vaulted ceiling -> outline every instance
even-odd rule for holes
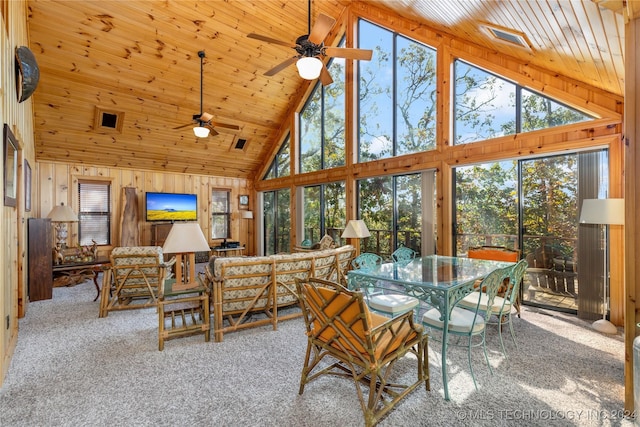
[[[30,47],[38,62],[41,74],[39,86],[33,96],[36,159],[152,170],[253,178],[270,154],[295,102],[310,83],[300,78],[293,64],[270,78],[262,73],[295,54],[294,50],[246,37],[253,32],[291,43],[308,31],[308,3],[304,0],[217,0],[213,1],[179,0],[78,1],[28,0]],[[312,7],[312,23],[321,12],[340,21],[347,8],[364,11],[373,7],[409,19],[408,31],[420,24],[462,39],[622,96],[624,86],[624,15],[632,6],[621,1],[486,1],[482,0],[446,1],[385,0],[372,1],[314,0]],[[213,121],[238,126],[239,130],[216,126],[217,135],[197,140],[190,126],[174,129],[192,122],[192,115],[200,113],[200,51],[205,51],[202,108],[213,116]],[[515,31],[529,46],[519,47],[491,38],[486,27]],[[247,141],[243,149],[234,148],[239,139]],[[329,34],[328,40],[337,37],[337,30]]]

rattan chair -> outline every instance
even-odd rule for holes
[[[99,313],[99,317],[106,317],[110,311],[156,307],[157,301],[158,289],[162,281],[166,279],[166,272],[169,266],[163,259],[162,248],[157,246],[142,246],[138,247],[115,247],[110,254],[111,266],[104,272]]]
[[[477,385],[472,364],[472,347],[482,346],[486,362],[491,373],[493,373],[488,357],[485,338],[486,326],[485,319],[489,318],[488,308],[492,305],[496,296],[498,289],[510,272],[510,268],[493,270],[483,279],[478,291],[470,294],[477,300],[472,311],[455,305],[450,314],[447,331],[448,335],[444,345],[448,345],[449,337],[451,335],[467,338],[465,345],[468,347],[468,361],[471,375],[476,389]],[[444,331],[444,319],[438,308],[432,308],[423,315],[422,322],[426,328]],[[474,337],[479,337],[481,341],[474,343]],[[485,306],[480,302],[486,301]]]
[[[425,384],[426,390],[430,390],[427,338],[420,325],[415,324],[411,312],[392,319],[370,312],[361,292],[348,290],[339,284],[314,278],[295,281],[305,323],[307,336],[307,349],[300,383],[299,394],[303,393],[306,384],[325,374],[353,379],[363,412],[366,426],[373,426],[403,398],[421,384]],[[417,359],[417,380],[409,385],[393,384],[392,370],[398,360],[408,353],[412,353]],[[333,364],[327,366],[319,362],[326,358],[336,360]],[[368,388],[367,397],[363,391],[363,383]]]

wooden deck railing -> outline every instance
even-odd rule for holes
[[[501,246],[513,249],[520,249],[519,235],[511,234],[458,234],[457,256],[465,256],[469,247],[488,245],[489,246]],[[576,260],[577,256],[577,239],[554,236],[525,235],[523,237],[524,246],[523,257],[539,248],[546,247],[554,247],[566,257]],[[371,252],[378,254],[383,257],[389,257],[393,251],[392,244],[393,230],[370,229],[371,236],[364,239],[362,251]],[[397,232],[400,237],[400,243],[420,252],[421,244],[421,232],[402,230]],[[344,230],[343,228],[329,228],[325,231],[340,245],[347,243],[340,236]],[[306,229],[305,236],[313,242],[318,242],[322,237],[318,229]]]

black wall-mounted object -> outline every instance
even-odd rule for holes
[[[20,103],[28,99],[33,93],[37,87],[40,76],[39,68],[34,55],[33,54],[30,49],[25,46],[16,47],[15,61],[16,59],[16,86],[18,101]]]

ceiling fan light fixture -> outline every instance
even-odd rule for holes
[[[198,126],[193,128],[194,133],[196,137],[201,138],[205,138],[209,136],[210,131],[207,127],[199,126]]]
[[[309,80],[313,80],[317,79],[320,75],[323,65],[322,61],[316,57],[302,57],[297,61],[296,65],[300,76],[304,79]]]

